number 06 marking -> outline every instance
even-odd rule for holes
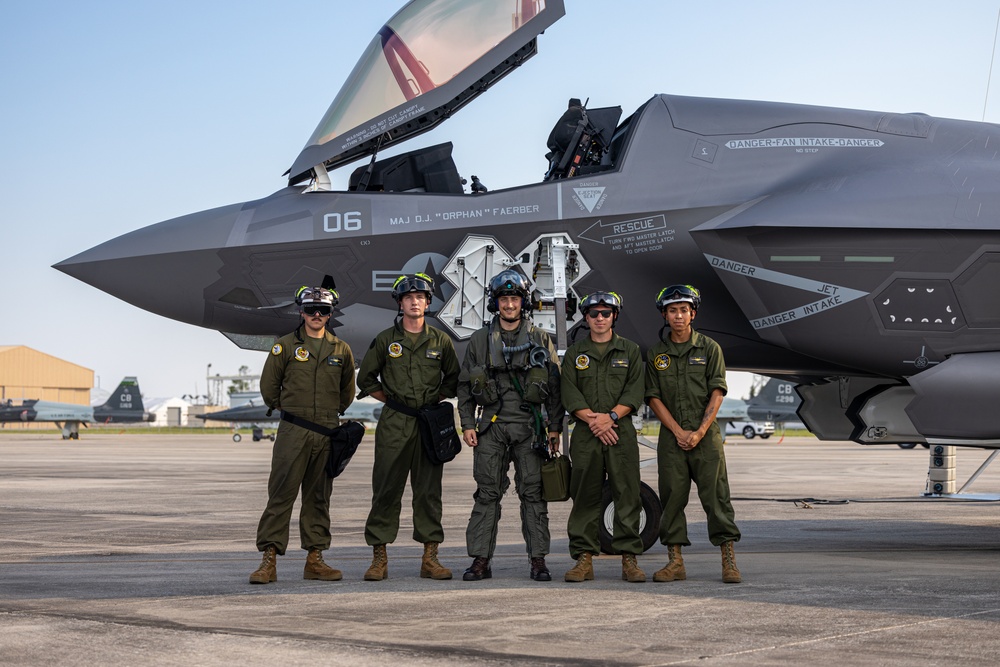
[[[361,211],[351,211],[344,213],[329,213],[324,215],[324,231],[334,233],[344,231],[360,231],[362,223],[361,215]]]

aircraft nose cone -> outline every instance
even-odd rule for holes
[[[207,326],[203,295],[206,288],[219,279],[218,269],[223,265],[218,252],[225,248],[243,204],[235,204],[188,215],[152,225],[110,240],[56,264],[54,268],[138,307],[160,315],[200,326]]]

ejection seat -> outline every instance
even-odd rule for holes
[[[609,107],[589,110],[576,98],[571,98],[565,111],[549,135],[547,146],[550,152],[545,156],[549,163],[549,168],[544,177],[544,181],[571,177],[610,169],[613,165],[608,151],[615,128],[622,113],[621,107]]]

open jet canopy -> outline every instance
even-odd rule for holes
[[[290,185],[312,178],[314,168],[327,170],[376,152],[381,146],[407,139],[432,129],[537,52],[536,37],[565,14],[562,0],[412,0],[385,24],[373,38],[288,173]]]

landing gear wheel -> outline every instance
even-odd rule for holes
[[[898,443],[898,447],[904,449],[911,449],[915,448],[917,443]]]
[[[753,439],[755,435],[754,427],[750,426],[745,426],[742,431],[743,436],[747,439]]]
[[[662,506],[655,491],[645,483],[640,483],[640,498],[642,506],[639,529],[643,545],[643,552],[649,549],[657,542],[662,512]],[[614,516],[614,506],[610,484],[606,480],[603,485],[602,500],[603,509],[599,526],[599,540],[602,553],[609,554],[618,554],[612,547]]]
[[[241,441],[242,437],[239,433],[235,433],[232,437],[233,441],[237,443]]]

